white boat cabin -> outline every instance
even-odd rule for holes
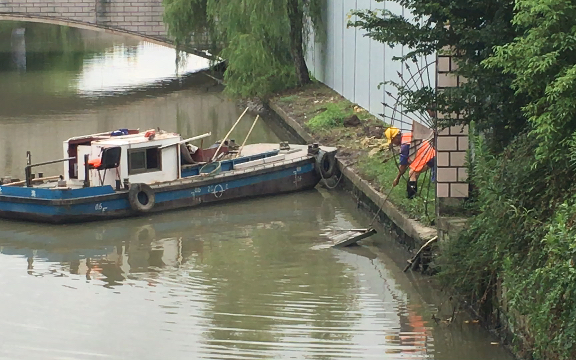
[[[156,130],[149,130],[145,132],[124,129],[116,132],[75,137],[64,141],[64,151],[65,157],[75,158],[64,163],[64,179],[69,187],[96,186],[110,185],[114,188],[124,187],[125,183],[143,183],[150,184],[178,179],[180,172],[179,144],[183,141],[179,134]],[[88,170],[84,161],[88,160]]]

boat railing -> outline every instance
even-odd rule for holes
[[[251,171],[256,170],[281,166],[292,163],[296,162],[309,157],[308,155],[301,155],[303,156],[296,157],[292,157],[288,159],[274,161],[274,162],[267,163],[256,165],[247,169],[237,170],[232,170],[233,172],[238,173],[243,173]]]
[[[303,156],[289,158],[289,159],[274,161],[275,162],[261,164],[245,169],[231,170],[225,173],[221,173],[213,176],[213,178],[218,178],[225,177],[232,174],[242,174],[254,171],[255,170],[259,170],[269,168],[279,167],[284,165],[289,164],[308,158],[308,155],[301,155]],[[194,176],[196,180],[202,176]]]
[[[72,157],[55,160],[49,161],[33,164],[31,162],[31,156],[29,150],[27,153],[27,164],[25,168],[25,181],[26,187],[31,187],[32,185],[32,168],[35,167],[52,164],[62,162],[68,161],[76,159],[76,157]]]
[[[114,130],[110,130],[112,131],[103,132],[87,135],[78,136],[67,139],[66,142],[74,141],[75,140],[91,138],[95,137],[104,136],[110,137],[110,134],[115,131]],[[131,131],[137,131],[137,133],[132,135],[139,135],[139,127],[138,129],[134,129]]]

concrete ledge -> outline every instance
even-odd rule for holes
[[[345,179],[352,186],[357,189],[372,203],[369,207],[374,214],[382,206],[381,212],[397,227],[407,236],[414,240],[416,247],[419,243],[424,242],[437,235],[437,230],[423,225],[417,221],[409,218],[398,209],[395,205],[388,201],[384,201],[386,196],[377,190],[371,185],[339,160],[338,164]],[[288,127],[304,141],[308,144],[315,141],[298,122],[292,118],[279,106],[271,101],[268,105],[271,110],[275,112],[282,121],[284,121],[286,127]]]
[[[268,103],[270,109],[277,113],[280,118],[285,121],[286,125],[292,129],[301,139],[307,143],[311,143],[315,141],[298,122],[290,117],[284,110],[275,103]]]

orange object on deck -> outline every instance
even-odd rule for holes
[[[145,134],[144,136],[148,138],[149,137],[155,135],[155,130],[148,130]]]
[[[99,158],[95,158],[97,159],[92,159],[88,161],[88,165],[93,166],[91,167],[98,168],[101,164],[101,159]]]
[[[431,159],[435,157],[436,153],[435,149],[433,148],[428,140],[424,140],[419,147],[416,154],[414,159],[410,165],[410,169],[415,172],[420,172],[427,164]]]

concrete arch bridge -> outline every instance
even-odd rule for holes
[[[163,21],[163,9],[162,0],[0,0],[0,20],[36,22],[67,26],[130,36],[154,43],[174,48],[174,41],[168,37],[166,25]],[[198,44],[185,51],[204,57],[210,57],[203,51],[208,47],[203,44]]]

